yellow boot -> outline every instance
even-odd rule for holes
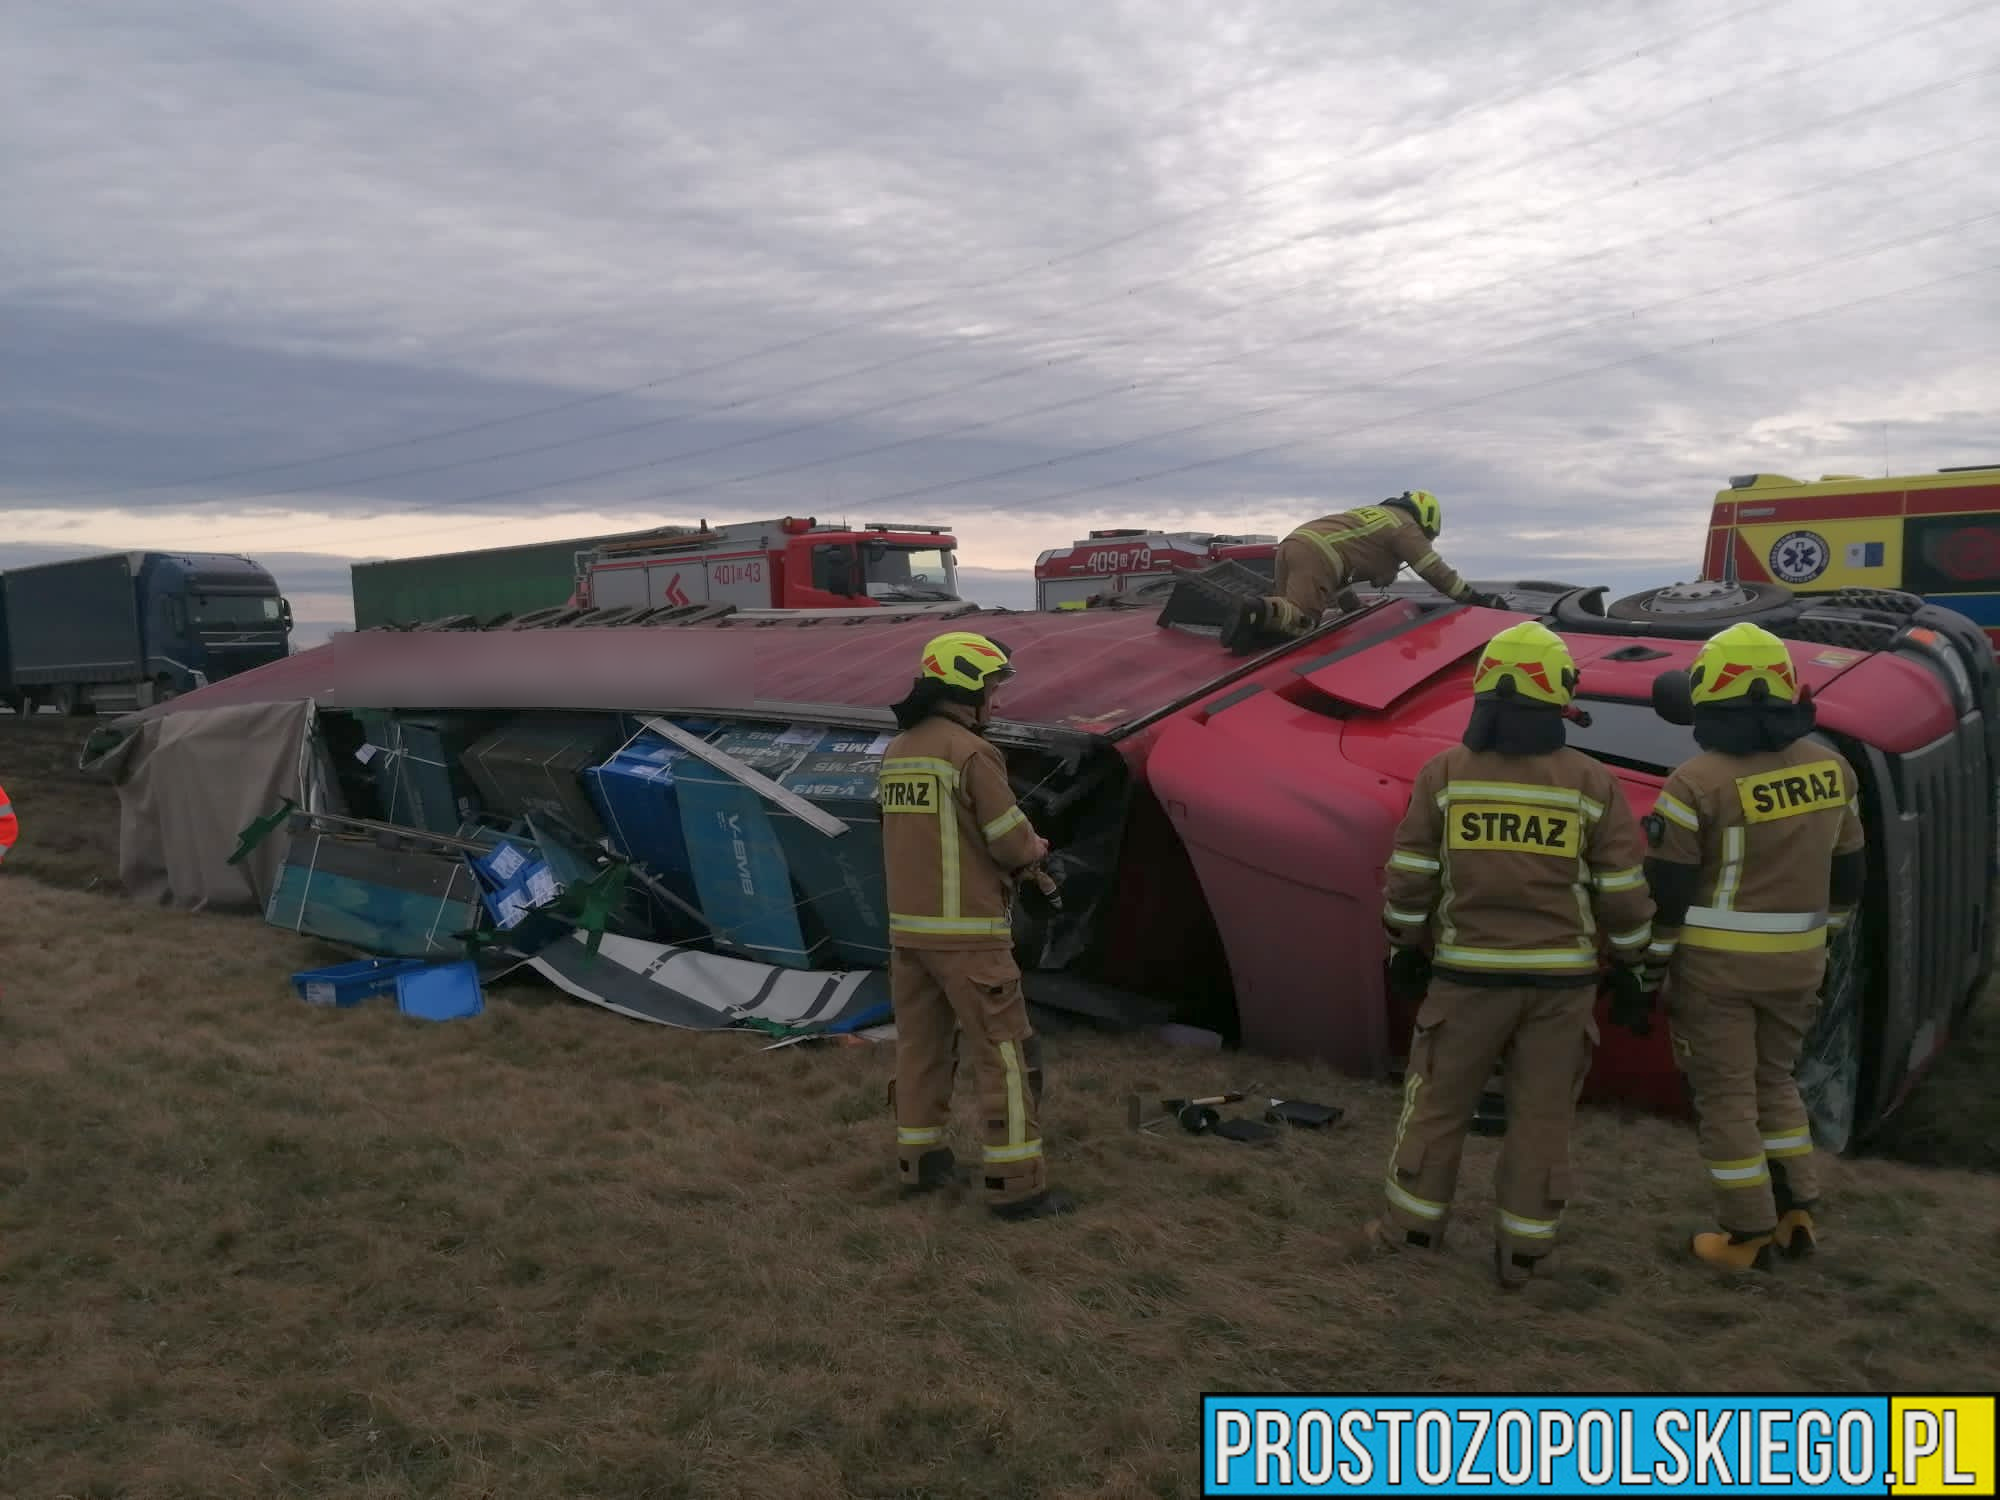
[[[1696,1258],[1719,1269],[1734,1272],[1754,1270],[1767,1271],[1771,1269],[1774,1235],[1772,1231],[1750,1233],[1712,1231],[1695,1234],[1690,1241],[1690,1250]]]
[[[1811,1255],[1816,1248],[1816,1235],[1814,1222],[1810,1211],[1804,1207],[1793,1207],[1782,1215],[1774,1234],[1776,1248],[1788,1259],[1799,1260]]]

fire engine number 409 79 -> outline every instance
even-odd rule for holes
[[[1145,570],[1152,565],[1152,555],[1149,546],[1120,550],[1101,550],[1089,554],[1086,565],[1091,572],[1103,574]]]
[[[716,583],[722,585],[741,583],[761,583],[761,560],[738,563],[718,563],[713,565],[713,575]]]

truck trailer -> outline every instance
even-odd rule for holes
[[[1257,1054],[1322,1060],[1359,1075],[1384,1077],[1405,1057],[1414,1013],[1390,1002],[1384,974],[1383,872],[1417,769],[1464,731],[1480,649],[1501,628],[1537,617],[1566,638],[1583,674],[1570,743],[1610,767],[1635,814],[1647,815],[1671,771],[1694,752],[1683,675],[1702,641],[1729,620],[1684,590],[1634,621],[1593,588],[1478,582],[1510,608],[1461,606],[1418,586],[1363,594],[1361,606],[1244,659],[1221,649],[1213,627],[1230,599],[1263,583],[1230,564],[1179,579],[1165,607],[1016,612],[920,603],[836,613],[692,607],[625,624],[582,619],[538,630],[363,631],[111,726],[241,704],[298,705],[350,766],[370,713],[461,726],[466,734],[539,736],[520,754],[538,796],[569,805],[623,753],[654,799],[648,825],[607,815],[604,847],[644,865],[653,846],[716,885],[688,887],[719,941],[739,938],[746,901],[787,936],[731,1003],[753,1010],[789,968],[837,968],[886,943],[866,760],[886,743],[924,642],[944,629],[977,629],[1005,642],[1017,671],[988,730],[1036,827],[1050,839],[1061,904],[1016,903],[1013,935],[1030,996],[1057,981],[1145,997]],[[1868,841],[1866,890],[1854,923],[1839,936],[1799,1073],[1822,1148],[1848,1150],[1884,1121],[1960,1029],[1994,968],[1991,896],[2000,846],[2000,666],[1974,622],[1906,594],[1851,592],[1765,614],[1817,703],[1817,733],[1855,766]],[[1592,1096],[1683,1115],[1688,1104],[1664,1026],[1642,1038],[1608,1027],[1601,1014]],[[605,961],[568,971],[575,992],[641,1017],[672,982],[658,967],[698,936],[605,937]],[[712,735],[771,778],[838,813],[839,839],[802,830],[783,808],[700,763],[670,767],[675,745],[643,734],[653,714]],[[716,809],[725,799],[732,836],[757,853],[759,877],[742,888],[714,851]],[[300,796],[364,818],[383,812],[323,787]],[[803,760],[844,734],[838,777]]]
[[[0,690],[10,708],[29,714],[48,704],[70,715],[145,707],[283,658],[290,650],[291,610],[271,574],[247,556],[131,550],[19,567],[0,574]]]
[[[465,615],[481,619],[523,615],[571,603],[583,559],[598,547],[649,535],[647,530],[358,563],[349,567],[356,629],[403,626]]]

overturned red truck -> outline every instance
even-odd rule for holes
[[[1470,668],[1483,643],[1519,616],[1539,617],[1566,637],[1583,673],[1570,742],[1613,768],[1640,815],[1694,745],[1674,676],[1736,607],[1726,588],[1674,585],[1604,606],[1604,589],[1488,582],[1518,613],[1455,605],[1415,588],[1366,596],[1360,609],[1246,659],[1221,651],[1212,624],[1230,594],[1261,582],[1227,564],[1179,580],[1165,606],[1018,613],[951,604],[804,614],[669,607],[599,625],[587,615],[554,628],[361,632],[119,720],[113,731],[224,706],[310,700],[323,723],[365,711],[701,716],[734,724],[886,732],[923,642],[943,628],[977,628],[1005,642],[1019,668],[992,727],[1025,808],[1053,843],[1060,906],[1021,902],[1015,936],[1032,997],[1035,975],[1064,974],[1153,999],[1257,1052],[1324,1059],[1358,1075],[1381,1075],[1397,1066],[1411,1022],[1385,999],[1381,872],[1414,775],[1427,757],[1459,736],[1470,710]],[[2000,842],[2000,668],[1977,625],[1905,594],[1854,591],[1775,609],[1760,595],[1758,621],[1790,641],[1800,678],[1817,701],[1819,731],[1860,774],[1871,871],[1858,922],[1839,940],[1801,1074],[1822,1143],[1838,1151],[1860,1141],[1898,1105],[1959,1026],[1994,965],[1989,900]],[[1643,1040],[1606,1026],[1589,1095],[1675,1113],[1685,1098],[1662,1028]]]

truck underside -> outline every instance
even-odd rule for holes
[[[1162,629],[1144,609],[1020,615],[961,607],[869,611],[870,619],[670,612],[644,625],[587,624],[536,631],[365,632],[120,723],[229,704],[311,699],[329,773],[312,811],[395,824],[409,819],[357,753],[416,722],[470,761],[521,725],[534,725],[566,777],[586,777],[637,745],[667,746],[646,721],[659,712],[718,746],[786,737],[804,758],[824,736],[885,737],[918,644],[938,629],[967,624],[1007,641],[1021,670],[991,727],[1026,813],[1051,840],[1059,907],[1023,889],[1015,942],[1031,997],[1055,1007],[1129,1021],[1182,1020],[1265,1054],[1322,1057],[1363,1076],[1397,1068],[1410,1021],[1388,1007],[1381,978],[1380,868],[1416,768],[1464,727],[1467,660],[1508,617],[1403,591],[1372,598],[1355,614],[1245,660],[1222,654],[1203,622],[1200,585],[1170,601]],[[1818,650],[1800,668],[1819,695],[1821,730],[1861,774],[1872,871],[1860,922],[1832,955],[1825,1003],[1800,1070],[1822,1142],[1836,1150],[1865,1138],[1921,1075],[1991,973],[1998,670],[1971,623],[1892,598],[1815,604],[1779,629]],[[1683,667],[1714,619],[1610,620],[1592,591],[1540,584],[1487,585],[1566,633],[1579,656],[1590,723],[1571,740],[1616,770],[1639,813],[1694,742],[1654,687],[1659,674]],[[841,913],[868,909],[870,813],[832,797],[855,854],[822,882],[813,845],[771,800],[746,793],[736,806],[769,814],[775,847],[793,851],[783,905],[806,968],[836,969],[874,942]],[[1662,1028],[1644,1040],[1605,1028],[1590,1095],[1674,1113],[1686,1106]],[[429,823],[431,834],[520,836],[537,798],[492,773]],[[657,900],[620,908],[605,930],[636,939],[743,953],[663,917]],[[608,818],[582,853],[642,860]],[[727,665],[739,691],[688,685],[694,658]],[[756,766],[779,783],[805,761],[777,757]],[[682,810],[690,859],[702,860],[691,801]],[[1206,587],[1228,590],[1226,565]]]

